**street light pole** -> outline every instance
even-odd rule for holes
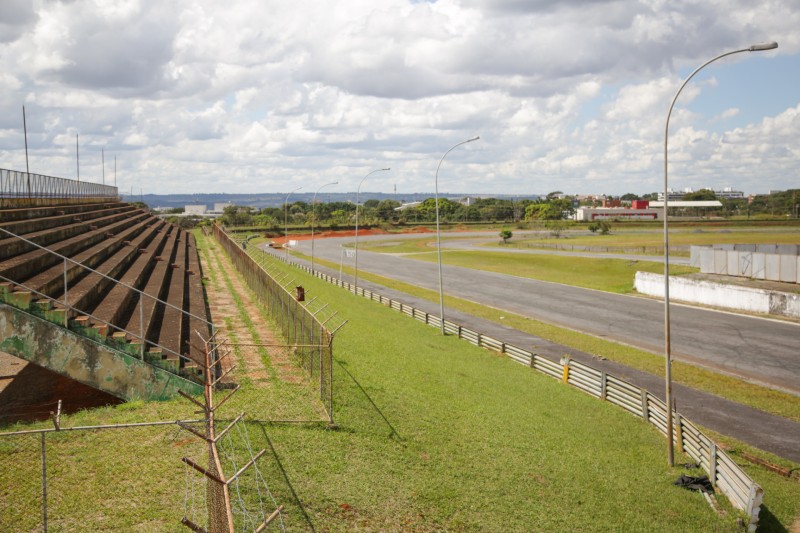
[[[389,168],[385,168],[381,169],[373,170],[363,177],[359,184],[357,189],[356,210],[355,246],[355,267],[354,286],[357,295],[358,279],[358,242],[359,220],[359,195],[361,186],[368,176],[376,172],[392,170]]]
[[[439,294],[440,306],[441,334],[445,336],[445,324],[443,296],[443,288],[442,265],[440,230],[439,207],[438,182],[438,175],[439,169],[446,156],[454,149],[459,146],[480,139],[479,135],[464,141],[453,146],[443,155],[438,164],[435,175],[435,199],[436,221],[437,247],[438,269]]]
[[[671,352],[669,294],[669,256],[668,213],[669,192],[668,183],[668,144],[669,122],[673,108],[678,97],[685,86],[699,71],[711,63],[725,57],[736,53],[771,50],[778,47],[777,42],[768,42],[724,53],[709,60],[693,71],[684,81],[673,98],[669,108],[666,120],[664,140],[664,208],[663,229],[664,251],[664,323],[665,379],[666,426],[668,446],[667,450],[669,467],[674,465],[672,401]]]
[[[289,249],[289,244],[288,221],[288,199],[291,194],[302,189],[302,187],[298,187],[287,194],[285,201],[285,241],[284,245],[286,252],[286,258],[288,261]]]
[[[314,271],[314,239],[315,217],[315,205],[317,193],[323,188],[330,185],[334,185],[338,184],[338,181],[325,184],[319,187],[315,192],[312,202],[312,224],[311,247],[311,268],[312,274]]]

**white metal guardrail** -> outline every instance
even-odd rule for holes
[[[616,405],[649,423],[666,437],[666,407],[664,402],[646,390],[584,364],[566,358],[560,362],[555,362],[535,353],[506,343],[449,321],[445,320],[445,331],[478,346],[498,351],[507,355],[513,360],[573,386],[588,394]],[[764,493],[762,488],[732,459],[689,421],[673,410],[674,437],[677,450],[685,453],[700,465],[716,488],[726,496],[735,507],[745,512],[749,519],[748,531],[755,532]],[[316,270],[312,271],[308,266],[291,261],[276,253],[275,257],[314,276],[348,290],[353,293],[375,301],[434,327],[441,328],[441,318],[404,303],[388,298]]]
[[[0,169],[0,206],[6,206],[21,199],[76,198],[119,198],[118,188],[114,186],[42,175],[5,169]]]

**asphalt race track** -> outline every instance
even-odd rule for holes
[[[447,265],[446,260],[443,269],[444,293],[454,296],[630,345],[657,353],[663,353],[664,319],[664,302],[641,297],[615,294]],[[672,354],[674,359],[686,361],[800,395],[800,325],[791,322],[767,319],[682,305],[671,305],[670,312]],[[358,250],[358,272],[369,272],[438,291],[438,276],[436,263]],[[314,243],[315,257],[353,268],[355,259],[342,253],[342,245],[353,243],[353,237],[316,239]],[[360,236],[359,243],[375,240],[396,240],[400,238],[419,238],[420,235],[396,236]],[[295,248],[300,252],[310,256],[311,242],[300,240]],[[352,281],[352,276],[345,275],[345,279]]]

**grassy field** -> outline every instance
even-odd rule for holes
[[[451,337],[441,337],[436,330],[297,271],[291,276],[306,287],[307,297],[323,300],[350,321],[336,337],[334,377],[336,430],[319,425],[248,424],[253,448],[268,450],[260,466],[278,502],[286,506],[285,522],[289,531],[446,531],[738,531],[736,512],[722,502],[728,514],[720,518],[699,495],[671,485],[684,469],[666,467],[664,438],[642,420],[504,358]],[[58,434],[56,471],[52,498],[62,498],[81,521],[53,524],[53,529],[181,531],[184,468],[177,459],[191,449],[192,438],[174,428],[162,433],[128,430]],[[754,466],[746,466],[755,479],[768,489],[762,516],[765,531],[787,530],[800,511],[800,485]],[[188,415],[186,401],[138,403],[87,412],[62,419],[62,426],[172,419]],[[19,500],[20,485],[0,487],[0,523],[8,530],[20,530],[13,516],[38,514],[37,502]],[[5,473],[20,462],[23,451],[0,440],[0,457]],[[234,416],[241,406],[258,405],[257,390],[249,385],[243,389],[241,405],[224,407],[220,416]],[[32,467],[24,476],[25,486],[36,484],[36,440],[31,441]],[[232,287],[219,273],[205,272],[211,286]],[[248,321],[258,327],[269,325],[262,310]],[[198,247],[207,250],[208,243],[199,238]]]
[[[445,264],[571,285],[586,288],[624,294],[633,292],[634,276],[637,271],[658,273],[663,271],[663,264],[656,261],[582,257],[566,255],[530,254],[464,250],[443,249],[442,259]],[[403,241],[370,242],[362,249],[383,253],[401,253],[415,259],[433,262],[437,260],[435,248],[435,238],[428,237]],[[672,275],[677,275],[698,272],[698,269],[686,266],[674,265],[670,269]]]
[[[663,357],[631,346],[599,338],[477,303],[445,295],[445,303],[449,307],[529,333],[560,344],[611,360],[657,375],[663,375]],[[723,375],[695,366],[674,361],[673,366],[673,381],[701,390],[771,413],[800,421],[800,404],[796,396],[760,386],[729,376]],[[611,269],[604,268],[607,278],[597,277],[586,267],[575,267],[598,281],[591,287],[601,290],[632,285],[633,269],[616,261],[595,259],[595,263],[615,261],[617,277],[607,277]],[[438,292],[361,271],[358,275],[363,279],[431,301],[438,302]],[[554,276],[560,272],[559,267],[569,268],[571,263],[584,263],[570,258],[552,256],[553,260],[543,262],[551,266],[550,275]],[[551,280],[558,282],[572,282],[589,288],[589,283],[574,276]],[[321,264],[338,271],[340,265],[316,259]],[[424,241],[414,239],[405,245]],[[451,255],[443,254],[449,263]],[[345,271],[352,275],[352,271],[345,266]],[[370,247],[374,251],[380,251],[379,247]],[[649,263],[639,261],[638,265]],[[434,254],[430,260],[436,260]]]

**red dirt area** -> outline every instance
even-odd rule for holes
[[[355,237],[355,230],[337,230],[335,231],[326,231],[314,233],[314,238],[349,237]],[[378,235],[387,235],[390,233],[380,228],[372,228],[370,229],[359,229],[359,236]],[[393,234],[398,233],[430,233],[433,231],[428,228],[422,227],[416,227],[400,232],[393,232]],[[311,233],[306,234],[293,234],[289,236],[289,240],[311,240]],[[282,246],[288,240],[284,237],[276,237],[271,239],[271,243],[276,246]]]

